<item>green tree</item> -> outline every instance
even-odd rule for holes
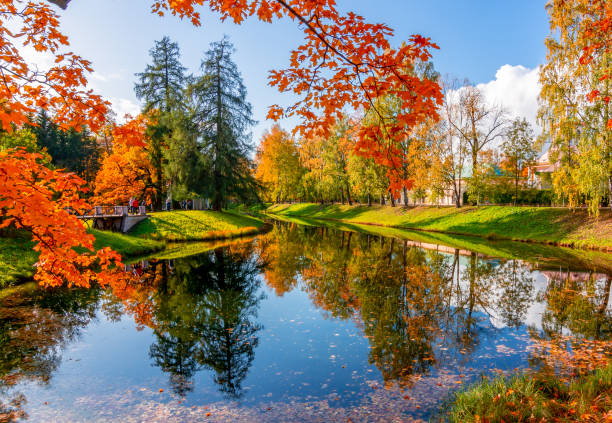
[[[540,68],[541,100],[539,118],[543,128],[542,141],[550,142],[550,156],[552,161],[559,165],[553,176],[553,186],[556,193],[568,199],[570,206],[574,206],[584,198],[594,213],[598,213],[598,207],[606,197],[612,208],[612,131],[607,125],[611,115],[609,99],[612,93],[610,82],[610,69],[612,65],[609,32],[607,40],[602,43],[600,53],[592,55],[591,60],[584,60],[583,56],[593,40],[588,36],[593,22],[603,18],[604,10],[589,0],[551,1],[547,7],[551,32],[545,41],[547,49],[547,62]]]
[[[180,52],[178,44],[165,36],[160,41],[156,41],[154,47],[149,51],[152,63],[147,65],[144,72],[136,74],[138,81],[134,86],[136,97],[144,102],[144,108],[145,112],[157,111],[157,123],[148,128],[149,142],[149,155],[156,174],[156,184],[153,202],[156,207],[161,206],[165,184],[164,174],[163,170],[166,163],[164,152],[167,145],[166,139],[171,136],[171,113],[181,107],[185,78],[185,70],[180,61]]]
[[[47,151],[51,158],[51,164],[57,168],[65,169],[75,173],[84,179],[89,183],[93,182],[100,165],[99,161],[100,157],[100,151],[94,137],[84,126],[79,132],[74,129],[64,130],[58,127],[51,119],[46,111],[42,109],[34,119],[28,129],[35,135],[39,148]]]
[[[524,119],[517,118],[511,123],[502,146],[502,151],[504,158],[505,170],[513,176],[515,184],[514,204],[516,205],[518,199],[519,181],[522,174],[527,167],[532,164],[536,156],[536,152],[533,147],[534,136],[530,124]]]
[[[243,201],[251,201],[257,192],[257,184],[253,176],[250,154],[252,149],[251,134],[247,132],[254,123],[250,104],[246,99],[247,92],[240,73],[231,58],[235,48],[226,37],[220,41],[212,43],[201,64],[203,75],[194,79],[187,89],[187,93],[195,107],[191,115],[200,137],[199,146],[201,153],[207,157],[208,173],[212,186],[206,188],[212,199],[214,210],[221,210],[232,196]]]

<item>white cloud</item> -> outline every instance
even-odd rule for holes
[[[111,108],[116,114],[117,121],[121,123],[125,121],[125,115],[128,114],[134,117],[138,115],[140,111],[140,106],[136,103],[129,99],[125,98],[111,98],[107,99],[111,102]]]
[[[524,117],[533,127],[535,132],[539,133],[540,129],[536,122],[537,121],[538,99],[541,87],[538,74],[539,68],[530,69],[520,65],[514,66],[506,64],[499,68],[496,73],[495,79],[487,83],[478,84],[477,87],[485,96],[489,104],[503,106],[513,118],[518,117]]]

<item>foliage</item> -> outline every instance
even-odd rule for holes
[[[49,154],[53,166],[76,174],[87,181],[88,185],[92,184],[99,166],[99,150],[94,136],[90,134],[86,127],[82,127],[78,131],[74,128],[62,129],[52,121],[45,110],[41,109],[36,118],[26,127],[35,135],[38,146]]]
[[[150,144],[146,135],[146,126],[149,121],[142,115],[130,120],[123,125],[117,126],[112,130],[113,148],[111,154],[105,153],[102,160],[100,170],[96,176],[95,187],[95,201],[100,205],[126,205],[130,198],[136,198],[142,203],[150,204],[156,193],[156,186],[158,186],[157,174],[150,160]]]
[[[502,151],[504,158],[503,166],[508,174],[513,176],[515,181],[515,196],[514,203],[517,204],[519,187],[519,180],[527,170],[528,166],[532,165],[536,157],[536,153],[533,147],[533,132],[528,122],[524,119],[516,119],[511,123],[502,146]]]
[[[268,131],[264,133],[258,147],[255,160],[256,170],[255,175],[264,190],[264,198],[269,201],[278,202],[299,198],[301,180],[304,170],[300,163],[298,147],[292,137],[277,124]]]
[[[83,189],[84,181],[74,175],[50,169],[38,163],[42,156],[34,153],[28,153],[21,149],[0,152],[0,184],[3,188],[0,204],[3,219],[0,228],[11,226],[31,232],[35,243],[34,250],[39,252],[38,270],[34,278],[43,285],[58,286],[65,284],[89,287],[93,280],[103,284],[113,281],[118,272],[112,270],[112,266],[121,264],[119,255],[108,248],[93,252],[93,236],[87,234],[83,224],[67,212],[68,208],[82,213],[87,207],[79,195]],[[74,249],[80,246],[87,251],[79,255]],[[92,269],[93,265],[102,267],[98,273]]]
[[[0,109],[0,129],[10,132],[15,128],[28,123],[28,116],[37,113],[39,108],[43,108],[53,115],[55,120],[64,129],[86,126],[95,131],[102,126],[109,103],[103,101],[101,97],[84,88],[87,82],[86,75],[92,71],[90,62],[73,53],[62,51],[69,44],[66,36],[58,30],[59,22],[57,13],[53,11],[48,3],[40,1],[7,0],[0,2],[0,64],[1,72],[0,96],[3,100]],[[25,61],[19,50],[20,45],[31,46],[37,52],[54,55],[54,63],[48,70],[41,70]]]
[[[548,4],[551,35],[546,39],[547,61],[540,71],[542,107],[539,112],[539,118],[544,128],[543,140],[551,142],[551,163],[558,163],[553,179],[554,190],[566,199],[572,207],[585,200],[593,213],[597,214],[599,206],[606,197],[612,207],[612,131],[607,127],[610,120],[610,79],[611,61],[609,21],[610,13],[609,2],[598,0],[572,0],[568,1],[553,1]]]
[[[155,110],[157,119],[147,121],[147,146],[148,158],[154,171],[151,178],[153,193],[151,200],[156,207],[160,209],[165,188],[164,168],[167,164],[168,155],[164,154],[168,144],[168,137],[172,137],[172,129],[173,125],[171,115],[182,108],[183,91],[185,87],[185,70],[180,61],[180,52],[178,44],[167,37],[163,37],[160,41],[156,41],[154,46],[149,52],[152,62],[146,66],[144,72],[136,74],[138,81],[134,87],[137,98],[144,102],[144,112],[150,114]]]
[[[337,11],[334,1],[310,2],[301,0],[245,1],[239,3],[222,0],[183,0],[177,1],[155,0],[152,11],[163,15],[166,11],[191,20],[195,26],[201,23],[196,7],[207,5],[223,19],[230,19],[237,23],[243,22],[247,17],[256,15],[258,19],[267,22],[286,17],[302,24],[305,41],[291,53],[289,69],[270,71],[270,83],[282,92],[292,92],[302,97],[296,104],[286,108],[275,105],[270,107],[268,117],[275,119],[292,116],[299,116],[303,122],[298,128],[304,136],[326,135],[343,116],[344,109],[363,110],[373,108],[375,99],[389,95],[396,96],[399,100],[397,117],[393,122],[383,122],[379,125],[360,128],[357,142],[359,151],[391,171],[391,189],[398,189],[394,169],[398,168],[396,161],[399,156],[396,151],[381,140],[402,139],[404,128],[414,126],[430,117],[437,118],[436,105],[442,102],[439,85],[434,81],[404,71],[418,61],[426,62],[431,56],[430,50],[438,47],[429,40],[419,35],[412,36],[398,48],[392,48],[388,39],[393,35],[392,29],[383,24],[369,24],[360,16],[353,13],[342,15]]]
[[[229,199],[233,197],[246,201],[252,200],[258,189],[252,174],[250,155],[252,148],[249,130],[253,123],[251,106],[246,99],[246,90],[241,76],[231,56],[235,50],[229,39],[225,38],[218,42],[212,43],[201,64],[203,75],[197,78],[188,86],[186,94],[193,108],[189,112],[191,121],[198,139],[198,149],[207,159],[206,177],[210,182],[210,188],[201,186],[199,194],[211,196],[214,210],[219,211],[227,205]]]

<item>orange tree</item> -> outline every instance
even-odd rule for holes
[[[87,126],[95,132],[103,124],[108,105],[101,97],[86,89],[86,74],[91,71],[90,62],[70,52],[63,51],[68,44],[67,38],[58,30],[58,16],[47,3],[34,1],[0,0],[0,131],[11,133],[28,122],[28,116],[42,107],[51,113],[62,128]],[[82,199],[85,182],[72,174],[50,169],[43,165],[42,156],[18,147],[0,152],[0,228],[11,226],[31,232],[39,258],[35,279],[47,286],[69,285],[88,286],[94,281],[104,284],[124,277],[115,266],[121,263],[119,255],[107,248],[94,252],[92,236],[87,234],[85,227],[67,210],[84,211],[88,207]],[[31,46],[35,51],[55,56],[54,65],[43,71],[25,61],[20,52],[20,46]]]
[[[430,48],[437,48],[429,39],[416,35],[396,49],[388,42],[394,31],[384,24],[370,24],[354,13],[340,14],[334,0],[155,0],[152,6],[153,12],[162,15],[167,11],[200,25],[197,7],[206,5],[224,20],[228,18],[239,24],[251,15],[267,23],[285,17],[296,21],[304,30],[304,42],[292,52],[289,68],[270,72],[270,83],[282,92],[291,91],[301,96],[301,100],[289,107],[271,106],[268,116],[273,119],[295,115],[303,120],[297,129],[304,134],[327,134],[344,108],[361,109],[375,108],[375,98],[392,94],[400,99],[400,111],[394,120],[360,132],[359,151],[392,170],[396,162],[392,156],[402,153],[380,144],[382,139],[402,138],[404,128],[414,126],[428,117],[436,117],[436,105],[442,101],[439,87],[435,82],[402,73],[402,69],[417,60],[425,61],[430,58]],[[94,132],[102,127],[108,103],[86,88],[86,74],[91,71],[90,62],[64,49],[68,44],[67,37],[59,31],[58,15],[44,1],[0,0],[0,129],[10,132],[27,122],[27,115],[41,108],[45,108],[62,128],[87,126]],[[37,158],[22,151],[10,150],[0,156],[0,207],[3,224],[26,228],[32,232],[41,253],[37,277],[43,284],[56,285],[62,283],[88,285],[95,273],[80,272],[98,261],[119,260],[116,255],[94,254],[91,239],[74,218],[64,211],[64,207],[85,208],[78,194],[81,181],[60,172],[50,174],[37,163]],[[55,65],[44,72],[26,62],[19,50],[20,45],[32,46],[36,51],[55,56]],[[46,177],[70,182],[71,193],[61,201],[55,201],[60,185]],[[45,195],[36,196],[38,204],[24,204],[28,189],[33,195],[41,185],[46,187]],[[19,164],[28,166],[34,172],[32,178],[25,178]],[[75,246],[84,246],[88,252],[79,255],[74,252]],[[53,0],[65,7],[68,0]]]
[[[404,72],[418,61],[426,62],[431,57],[430,50],[438,47],[428,39],[416,34],[398,48],[392,48],[388,39],[393,35],[393,29],[383,24],[371,24],[355,13],[340,14],[334,0],[155,0],[152,11],[161,15],[168,11],[183,18],[189,18],[194,25],[201,25],[197,6],[207,6],[224,20],[230,19],[239,24],[252,15],[265,22],[286,17],[297,22],[304,31],[304,42],[291,52],[289,68],[270,71],[270,84],[283,92],[293,92],[301,98],[297,103],[285,108],[275,105],[270,107],[268,117],[274,119],[290,116],[298,116],[302,123],[295,129],[306,136],[327,135],[336,122],[342,119],[343,109],[372,110],[379,115],[380,125],[363,126],[359,132],[356,152],[387,168],[390,181],[390,190],[396,192],[408,182],[403,180],[403,151],[397,147],[405,138],[406,128],[412,128],[430,118],[438,119],[437,107],[442,101],[441,89],[434,80]],[[398,112],[391,118],[377,111],[376,98],[393,95],[399,101]]]
[[[112,152],[105,154],[95,182],[95,194],[94,201],[98,204],[109,205],[126,204],[130,198],[136,198],[140,202],[144,201],[148,204],[155,193],[156,180],[157,174],[149,158],[148,147],[147,126],[151,123],[151,119],[142,114],[133,119],[129,119],[125,124],[114,127],[111,132],[112,144]]]

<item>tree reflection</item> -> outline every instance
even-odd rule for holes
[[[263,327],[254,321],[261,296],[258,295],[259,283],[257,277],[261,269],[253,256],[251,248],[241,250],[237,247],[218,248],[208,253],[174,261],[171,270],[166,266],[167,276],[156,288],[153,311],[149,324],[154,330],[156,341],[150,348],[150,355],[154,364],[170,375],[170,382],[175,393],[182,396],[193,389],[192,379],[196,372],[204,368],[212,370],[215,374],[214,380],[219,386],[219,390],[229,397],[236,398],[242,394],[242,386],[254,357],[254,349],[258,344],[257,332]],[[151,264],[161,270],[161,262]]]
[[[379,368],[385,381],[410,382],[411,376],[426,373],[441,360],[467,361],[478,343],[479,335],[489,320],[509,326],[520,325],[534,299],[533,281],[529,267],[517,261],[491,260],[469,251],[429,245],[425,249],[415,242],[366,234],[333,230],[327,227],[307,227],[277,222],[273,230],[259,242],[259,254],[265,265],[265,280],[279,295],[298,286],[298,280],[316,305],[334,318],[355,319],[371,344],[369,360]]]
[[[32,381],[47,385],[61,361],[61,351],[64,346],[78,337],[82,330],[95,316],[99,294],[99,289],[42,289],[33,284],[28,284],[16,289],[8,295],[0,299],[0,395],[4,398],[13,397],[4,402],[0,401],[0,421],[8,422],[28,417],[23,408],[27,401],[23,394],[13,391],[13,387],[24,381]]]

